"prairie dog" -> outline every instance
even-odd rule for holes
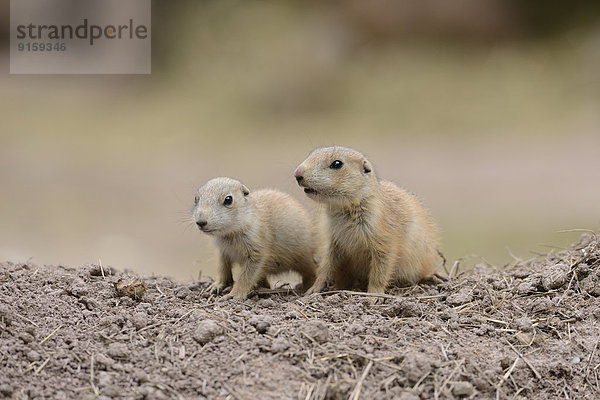
[[[296,180],[308,197],[322,204],[325,217],[328,248],[318,271],[316,281],[306,294],[318,292],[326,286],[327,281],[333,278],[337,289],[352,288],[356,286],[374,293],[383,293],[390,284],[410,284],[433,275],[439,259],[438,248],[439,244],[437,227],[427,211],[415,196],[390,182],[378,180],[371,164],[360,152],[350,148],[337,146],[314,149],[295,171]]]
[[[315,261],[316,243],[309,214],[299,203],[286,194],[275,190],[263,189],[251,193],[247,187],[237,180],[220,177],[209,180],[196,193],[193,214],[194,222],[201,231],[214,237],[220,256],[218,277],[210,289],[219,291],[232,283],[231,297],[245,298],[258,285],[268,285],[267,276],[292,270],[298,272],[302,277],[303,290],[311,287],[315,278]],[[237,262],[243,269],[237,281],[233,284],[232,267]]]

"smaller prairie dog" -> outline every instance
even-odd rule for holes
[[[326,147],[315,149],[295,171],[296,180],[308,197],[324,205],[327,250],[317,274],[316,282],[305,294],[320,292],[331,278],[338,289],[350,289],[356,286],[374,293],[383,293],[387,287],[393,284],[410,284],[433,275],[439,259],[437,229],[428,212],[414,195],[387,181],[378,181],[371,164],[359,151],[345,147]]]
[[[249,189],[240,182],[234,179],[219,177],[210,180],[199,189],[195,198],[193,217],[195,223],[201,231],[214,237],[220,253],[220,262],[218,276],[210,290],[220,290],[233,283],[232,268],[234,263],[239,263],[243,270],[233,287],[229,296],[240,298],[245,298],[257,286],[268,286],[267,276],[277,274],[291,270],[298,272],[302,277],[303,290],[307,289],[314,283],[316,266],[315,261],[316,244],[310,217],[305,209],[296,201],[286,194],[274,190],[264,189],[250,193]]]

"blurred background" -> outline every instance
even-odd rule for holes
[[[597,2],[473,0],[367,1],[203,1],[153,1],[152,75],[86,76],[42,76],[8,75],[9,13],[8,0],[1,3],[0,134],[0,260],[76,265],[100,262],[122,269],[164,274],[183,281],[215,273],[217,258],[210,239],[192,227],[190,212],[196,188],[213,176],[230,176],[243,180],[250,188],[273,187],[286,191],[310,207],[291,174],[313,147],[332,144],[353,146],[369,156],[379,177],[393,181],[420,195],[441,226],[445,253],[449,261],[476,253],[497,266],[534,256],[532,252],[569,245],[580,233],[556,233],[569,228],[600,228],[600,7]],[[481,259],[468,257],[467,265]]]

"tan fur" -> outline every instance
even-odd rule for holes
[[[237,263],[243,268],[238,280],[234,284],[230,296],[244,298],[257,286],[268,286],[267,276],[293,270],[301,275],[304,289],[311,287],[315,278],[315,261],[316,243],[309,214],[299,203],[286,194],[275,190],[263,189],[251,193],[241,182],[228,178],[214,178],[200,188],[195,199],[193,218],[200,229],[214,237],[220,253],[219,274],[211,289],[220,290],[233,283],[232,266]],[[232,205],[224,205],[224,200],[228,195],[234,199]],[[200,227],[201,221],[207,223]]]
[[[389,285],[413,283],[432,276],[439,261],[438,249],[439,245],[437,228],[428,212],[414,195],[389,182],[378,180],[369,161],[358,151],[344,147],[327,147],[314,150],[295,172],[296,178],[309,197],[322,205],[325,217],[328,247],[318,272],[316,282],[306,293],[310,294],[322,290],[330,279],[334,279],[336,288],[343,289],[358,287],[376,293],[383,293]],[[344,164],[338,170],[330,167],[336,159]]]

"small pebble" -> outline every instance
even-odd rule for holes
[[[329,335],[328,327],[324,322],[317,320],[313,320],[307,322],[301,330],[304,334],[320,344],[327,342]]]
[[[33,362],[35,361],[39,361],[41,358],[40,354],[36,351],[34,350],[32,350],[27,353],[27,357],[29,361]]]
[[[580,284],[581,288],[591,295],[596,296],[600,296],[600,271],[596,271],[596,272],[591,274],[581,281]]]
[[[135,380],[136,381],[140,384],[144,383],[149,382],[149,378],[147,374],[143,371],[138,370],[133,372],[133,376]]]
[[[546,269],[543,273],[542,278],[542,285],[546,290],[550,290],[558,288],[564,285],[568,280],[568,276],[570,269],[567,265],[563,263],[559,263]]]
[[[536,282],[532,280],[527,280],[523,282],[517,287],[517,292],[520,294],[524,294],[535,293],[537,290],[537,282]]]
[[[119,386],[114,384],[110,384],[105,386],[102,388],[102,393],[107,396],[111,399],[119,398],[123,393],[123,389]]]
[[[89,293],[89,289],[86,283],[81,278],[77,278],[75,279],[74,279],[68,291],[73,295],[77,297],[80,297],[85,296]]]
[[[282,338],[278,338],[274,340],[273,341],[271,345],[271,351],[274,353],[278,353],[286,351],[290,346],[287,340]]]
[[[515,328],[521,331],[528,331],[530,330],[532,326],[532,322],[530,318],[526,317],[522,317],[514,320],[514,324]]]
[[[114,275],[114,270],[110,267],[106,266],[94,265],[90,265],[89,268],[89,274],[92,276],[100,277],[104,277],[112,275]]]
[[[398,396],[398,400],[419,400],[420,398],[420,397],[413,393],[408,391],[404,391]]]
[[[105,386],[109,385],[113,383],[113,380],[112,375],[106,372],[102,371],[101,371],[96,374],[96,375],[95,379],[98,386]]]
[[[23,342],[27,344],[33,341],[34,339],[34,338],[31,334],[24,332],[22,332],[18,334],[18,336]]]
[[[382,313],[388,316],[395,317],[393,316],[404,317],[411,317],[420,315],[421,313],[417,304],[411,301],[404,299],[397,299],[399,300],[394,300],[392,304],[384,309]]]
[[[490,390],[491,386],[486,380],[479,376],[477,376],[473,378],[473,383],[475,387],[479,390],[484,392]]]
[[[265,321],[261,321],[256,325],[256,329],[258,333],[262,334],[266,333],[270,325],[269,323]]]
[[[256,305],[259,306],[267,308],[271,308],[276,306],[276,304],[272,299],[266,298],[265,299],[261,299],[256,302]]]
[[[184,299],[191,295],[191,291],[189,288],[185,287],[181,287],[175,291],[175,296],[180,299]]]
[[[456,396],[470,396],[473,392],[474,389],[472,384],[469,382],[464,381],[462,382],[457,382],[454,386],[452,390],[452,393]]]
[[[0,306],[0,323],[4,323],[5,326],[10,326],[12,321],[11,311],[10,310],[7,306],[1,305]]]
[[[446,302],[450,305],[452,306],[456,306],[464,304],[472,301],[473,297],[469,288],[463,288],[457,293],[450,295],[446,298]]]
[[[534,337],[531,333],[525,332],[518,332],[515,336],[516,338],[522,345],[529,346],[533,343],[534,339]]]
[[[212,320],[204,320],[199,322],[196,330],[193,335],[194,340],[203,345],[209,342],[216,337],[223,334],[223,328],[214,321]]]
[[[144,312],[137,312],[133,314],[132,318],[132,322],[133,324],[138,330],[143,328],[147,326],[149,320],[147,314]]]
[[[199,281],[194,281],[196,282],[189,283],[187,286],[187,288],[191,291],[200,291],[204,289],[206,285],[203,283]]]
[[[575,356],[574,358],[573,356],[572,362],[573,364],[577,364],[581,362],[579,361],[581,361],[579,357]]]
[[[113,342],[115,343],[111,343],[108,347],[107,354],[114,359],[123,359],[128,357],[129,353],[128,349],[126,344],[118,342]]]
[[[10,385],[6,384],[1,384],[0,387],[0,394],[5,395],[3,396],[8,396],[12,395],[13,391],[13,389]]]
[[[95,364],[102,367],[108,367],[113,366],[114,362],[112,359],[101,353],[99,353],[95,355]]]

